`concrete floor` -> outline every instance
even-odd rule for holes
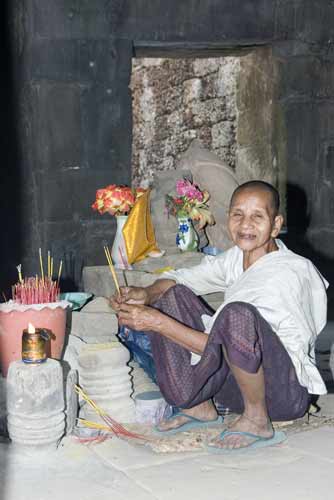
[[[279,446],[237,454],[213,455],[202,449],[186,453],[156,453],[149,448],[113,438],[102,443],[85,445],[78,443],[74,437],[65,437],[57,451],[46,456],[40,455],[26,457],[16,456],[11,452],[12,446],[4,443],[0,445],[0,469],[1,473],[0,500],[96,500],[180,500],[192,498],[198,500],[282,500],[333,500],[334,442],[334,418],[319,420],[319,426],[303,432],[289,432],[287,441]],[[334,395],[327,402],[327,412],[334,412]]]
[[[46,456],[40,453],[27,457],[14,455],[13,446],[6,442],[0,442],[0,500],[109,500],[182,500],[186,499],[203,500],[332,500],[334,496],[333,488],[334,454],[334,393],[319,398],[317,403],[321,409],[307,425],[305,421],[286,427],[288,438],[283,444],[274,447],[234,454],[214,455],[200,448],[191,452],[157,453],[149,447],[127,442],[115,438],[99,443],[86,445],[79,443],[73,436],[64,438],[56,451]],[[329,364],[329,354],[334,334],[334,321],[329,323],[317,343],[319,365],[329,388],[334,384]],[[176,439],[183,442],[187,433],[177,435]]]
[[[313,418],[313,425],[288,430],[288,439],[282,444],[274,447],[234,454],[214,455],[200,449],[190,452],[168,453],[157,453],[150,448],[114,438],[98,444],[81,445],[73,436],[65,438],[56,451],[45,456],[40,454],[28,457],[12,454],[12,446],[6,442],[0,443],[0,500],[112,500],[263,500],[330,500],[334,498],[333,484],[334,460],[334,394],[329,394],[318,401],[321,411]],[[334,322],[330,321],[327,327],[319,338],[317,344],[319,366],[329,389],[334,390],[333,379],[329,364],[329,355],[334,336]]]

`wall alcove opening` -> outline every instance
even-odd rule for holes
[[[279,99],[279,66],[269,46],[232,50],[208,50],[204,49],[170,50],[153,50],[148,47],[136,49],[132,64],[131,82],[133,122],[132,145],[132,185],[150,185],[156,172],[177,168],[178,161],[194,139],[199,139],[204,146],[213,152],[228,165],[234,169],[240,182],[252,179],[262,179],[272,183],[279,189],[284,205],[286,186],[285,134]]]

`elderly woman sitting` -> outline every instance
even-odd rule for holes
[[[239,186],[232,195],[229,213],[229,231],[235,246],[217,257],[205,257],[198,266],[166,273],[152,285],[146,288],[129,287],[121,289],[121,294],[112,298],[111,302],[118,314],[119,324],[128,327],[134,340],[146,333],[159,387],[166,400],[181,411],[159,424],[160,432],[183,430],[190,421],[204,425],[217,420],[217,412],[213,401],[220,403],[241,415],[210,444],[215,448],[231,449],[273,444],[279,441],[272,426],[272,420],[289,420],[303,416],[307,410],[311,394],[325,394],[326,389],[314,361],[314,346],[316,337],[324,327],[326,320],[326,288],[328,284],[310,261],[292,252],[277,238],[284,220],[279,213],[279,195],[274,187],[262,181],[252,181]],[[220,291],[225,291],[225,300],[215,314],[196,296]],[[127,334],[123,332],[125,343]]]

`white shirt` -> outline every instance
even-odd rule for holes
[[[326,394],[326,387],[315,364],[315,354],[314,350],[316,337],[326,325],[327,303],[326,289],[328,285],[311,261],[288,250],[282,241],[275,240],[279,250],[267,254],[259,259],[244,272],[243,267],[243,253],[236,245],[217,257],[205,256],[200,264],[191,268],[165,272],[162,277],[173,280],[190,288],[195,294],[200,295],[224,291],[225,295],[224,302],[212,317],[204,315],[202,317],[206,332],[209,333],[218,314],[227,303],[241,301],[254,305],[262,316],[271,326],[285,347],[294,365],[299,382],[312,394]]]

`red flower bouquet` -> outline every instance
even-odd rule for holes
[[[101,214],[108,213],[112,215],[128,215],[137,200],[146,190],[142,188],[133,189],[127,186],[111,184],[102,189],[97,190],[95,202],[92,204],[92,208]]]

